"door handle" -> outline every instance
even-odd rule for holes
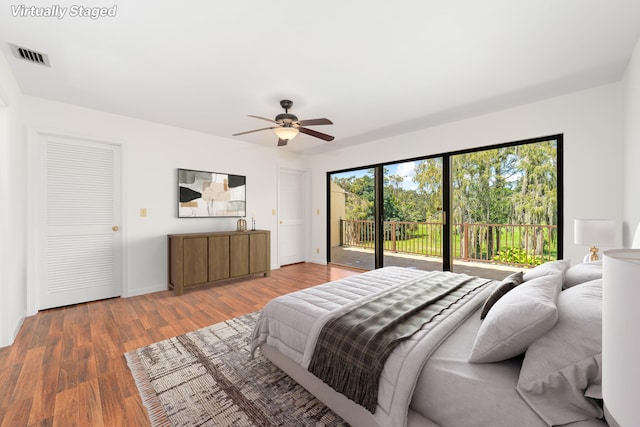
[[[283,222],[284,221],[279,221],[279,225],[280,223],[282,226]]]
[[[115,232],[119,231],[119,227],[116,225],[115,224],[112,228],[113,231]]]

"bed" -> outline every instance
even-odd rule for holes
[[[606,426],[603,414],[601,388],[601,266],[583,264],[569,268],[569,262],[561,260],[544,264],[528,271],[515,273],[500,282],[451,273],[429,272],[408,268],[387,267],[284,295],[269,302],[262,311],[253,332],[251,352],[259,351],[353,426],[524,426],[569,425],[577,427]],[[394,343],[375,384],[375,402],[373,406],[355,398],[349,392],[339,393],[343,384],[337,384],[317,373],[318,360],[331,351],[323,341],[328,325],[372,303],[377,304],[413,288],[422,288],[425,281],[456,281],[461,282],[445,292],[449,299],[419,322],[416,330]],[[421,315],[432,308],[411,308]]]

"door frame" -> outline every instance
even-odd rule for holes
[[[43,137],[49,136],[118,146],[120,150],[120,204],[119,214],[121,219],[122,247],[120,251],[120,260],[121,270],[119,279],[122,284],[121,296],[126,296],[128,292],[128,284],[126,280],[127,236],[125,197],[123,191],[124,187],[124,162],[125,154],[124,145],[120,142],[95,137],[39,128],[27,128],[27,151],[28,177],[27,187],[28,191],[27,200],[27,237],[26,294],[27,316],[35,315],[38,311],[39,303],[39,289],[43,276],[44,261],[40,245],[43,235],[46,235],[46,225],[41,221],[43,209],[45,209],[43,189],[41,184],[45,178],[46,170],[46,159],[43,147]]]

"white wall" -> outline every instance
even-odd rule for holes
[[[10,174],[9,167],[9,111],[7,103],[4,99],[4,96],[0,92],[0,200],[5,201],[9,195],[9,178]],[[8,230],[9,204],[4,202],[0,204],[0,285],[7,281],[7,261],[4,257],[8,255]],[[0,346],[2,346],[3,337],[9,337],[14,333],[4,328],[8,325],[15,323],[10,321],[9,309],[5,302],[9,300],[5,296],[1,286],[0,287]]]
[[[622,87],[619,82],[474,118],[443,125],[396,137],[365,144],[314,158],[312,174],[312,208],[326,210],[325,183],[327,171],[335,170],[415,157],[557,134],[564,133],[564,257],[575,263],[580,261],[589,248],[574,246],[573,241],[573,220],[577,218],[611,218],[621,222],[623,218],[622,160]],[[312,246],[325,249],[326,226],[323,217],[313,217]]]
[[[31,146],[30,130],[39,130],[118,143],[123,147],[123,222],[121,226],[125,241],[124,297],[162,290],[167,287],[167,234],[236,229],[235,218],[204,219],[200,218],[177,219],[177,168],[217,171],[247,176],[247,210],[256,214],[256,228],[272,230],[271,259],[272,268],[277,268],[277,218],[271,211],[277,208],[277,180],[280,167],[304,169],[302,157],[282,149],[260,147],[256,145],[60,103],[22,95],[15,84],[4,58],[0,54],[0,95],[11,92],[11,106],[0,112],[0,169],[2,207],[0,211],[0,246],[2,262],[0,266],[0,348],[12,342],[25,316],[35,314],[34,282],[29,273],[34,268],[27,261],[33,248],[27,247],[27,189],[29,160],[27,147]],[[147,217],[141,217],[139,210],[147,207]],[[13,85],[9,91],[3,89]]]
[[[25,316],[33,314],[37,308],[34,296],[35,287],[29,255],[35,249],[28,246],[28,188],[29,168],[28,149],[33,143],[29,136],[32,129],[117,143],[121,144],[123,156],[123,221],[120,228],[124,234],[125,252],[123,295],[130,296],[167,289],[167,234],[236,229],[235,218],[177,218],[177,167],[247,175],[247,210],[256,214],[256,228],[271,230],[271,268],[278,268],[277,217],[271,213],[278,208],[276,190],[279,168],[305,169],[303,156],[275,147],[262,147],[229,138],[223,138],[23,95],[14,80],[4,56],[0,54],[0,97],[8,106],[0,111],[0,260],[0,347],[11,344]],[[147,217],[141,217],[139,210],[147,207]]]
[[[271,210],[277,208],[276,190],[278,166],[301,167],[299,156],[290,155],[290,160],[276,148],[263,148],[256,145],[97,111],[26,96],[21,105],[25,123],[30,128],[118,143],[123,146],[124,217],[121,226],[125,242],[125,297],[166,289],[167,271],[166,235],[174,233],[227,230],[236,228],[235,218],[177,218],[177,168],[184,168],[247,175],[247,211],[256,213],[256,228],[272,230],[271,254],[273,267],[277,267],[277,221]],[[147,217],[140,217],[140,208],[147,208]]]
[[[623,80],[624,96],[624,191],[625,247],[630,247],[636,228],[640,222],[640,193],[638,185],[640,181],[640,168],[638,164],[640,157],[640,39],[635,48],[633,56],[627,69]]]

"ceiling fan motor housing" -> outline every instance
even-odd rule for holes
[[[297,122],[298,120],[297,116],[287,113],[281,113],[283,114],[279,114],[275,117],[275,121],[281,123],[286,124],[290,124],[294,122]]]

